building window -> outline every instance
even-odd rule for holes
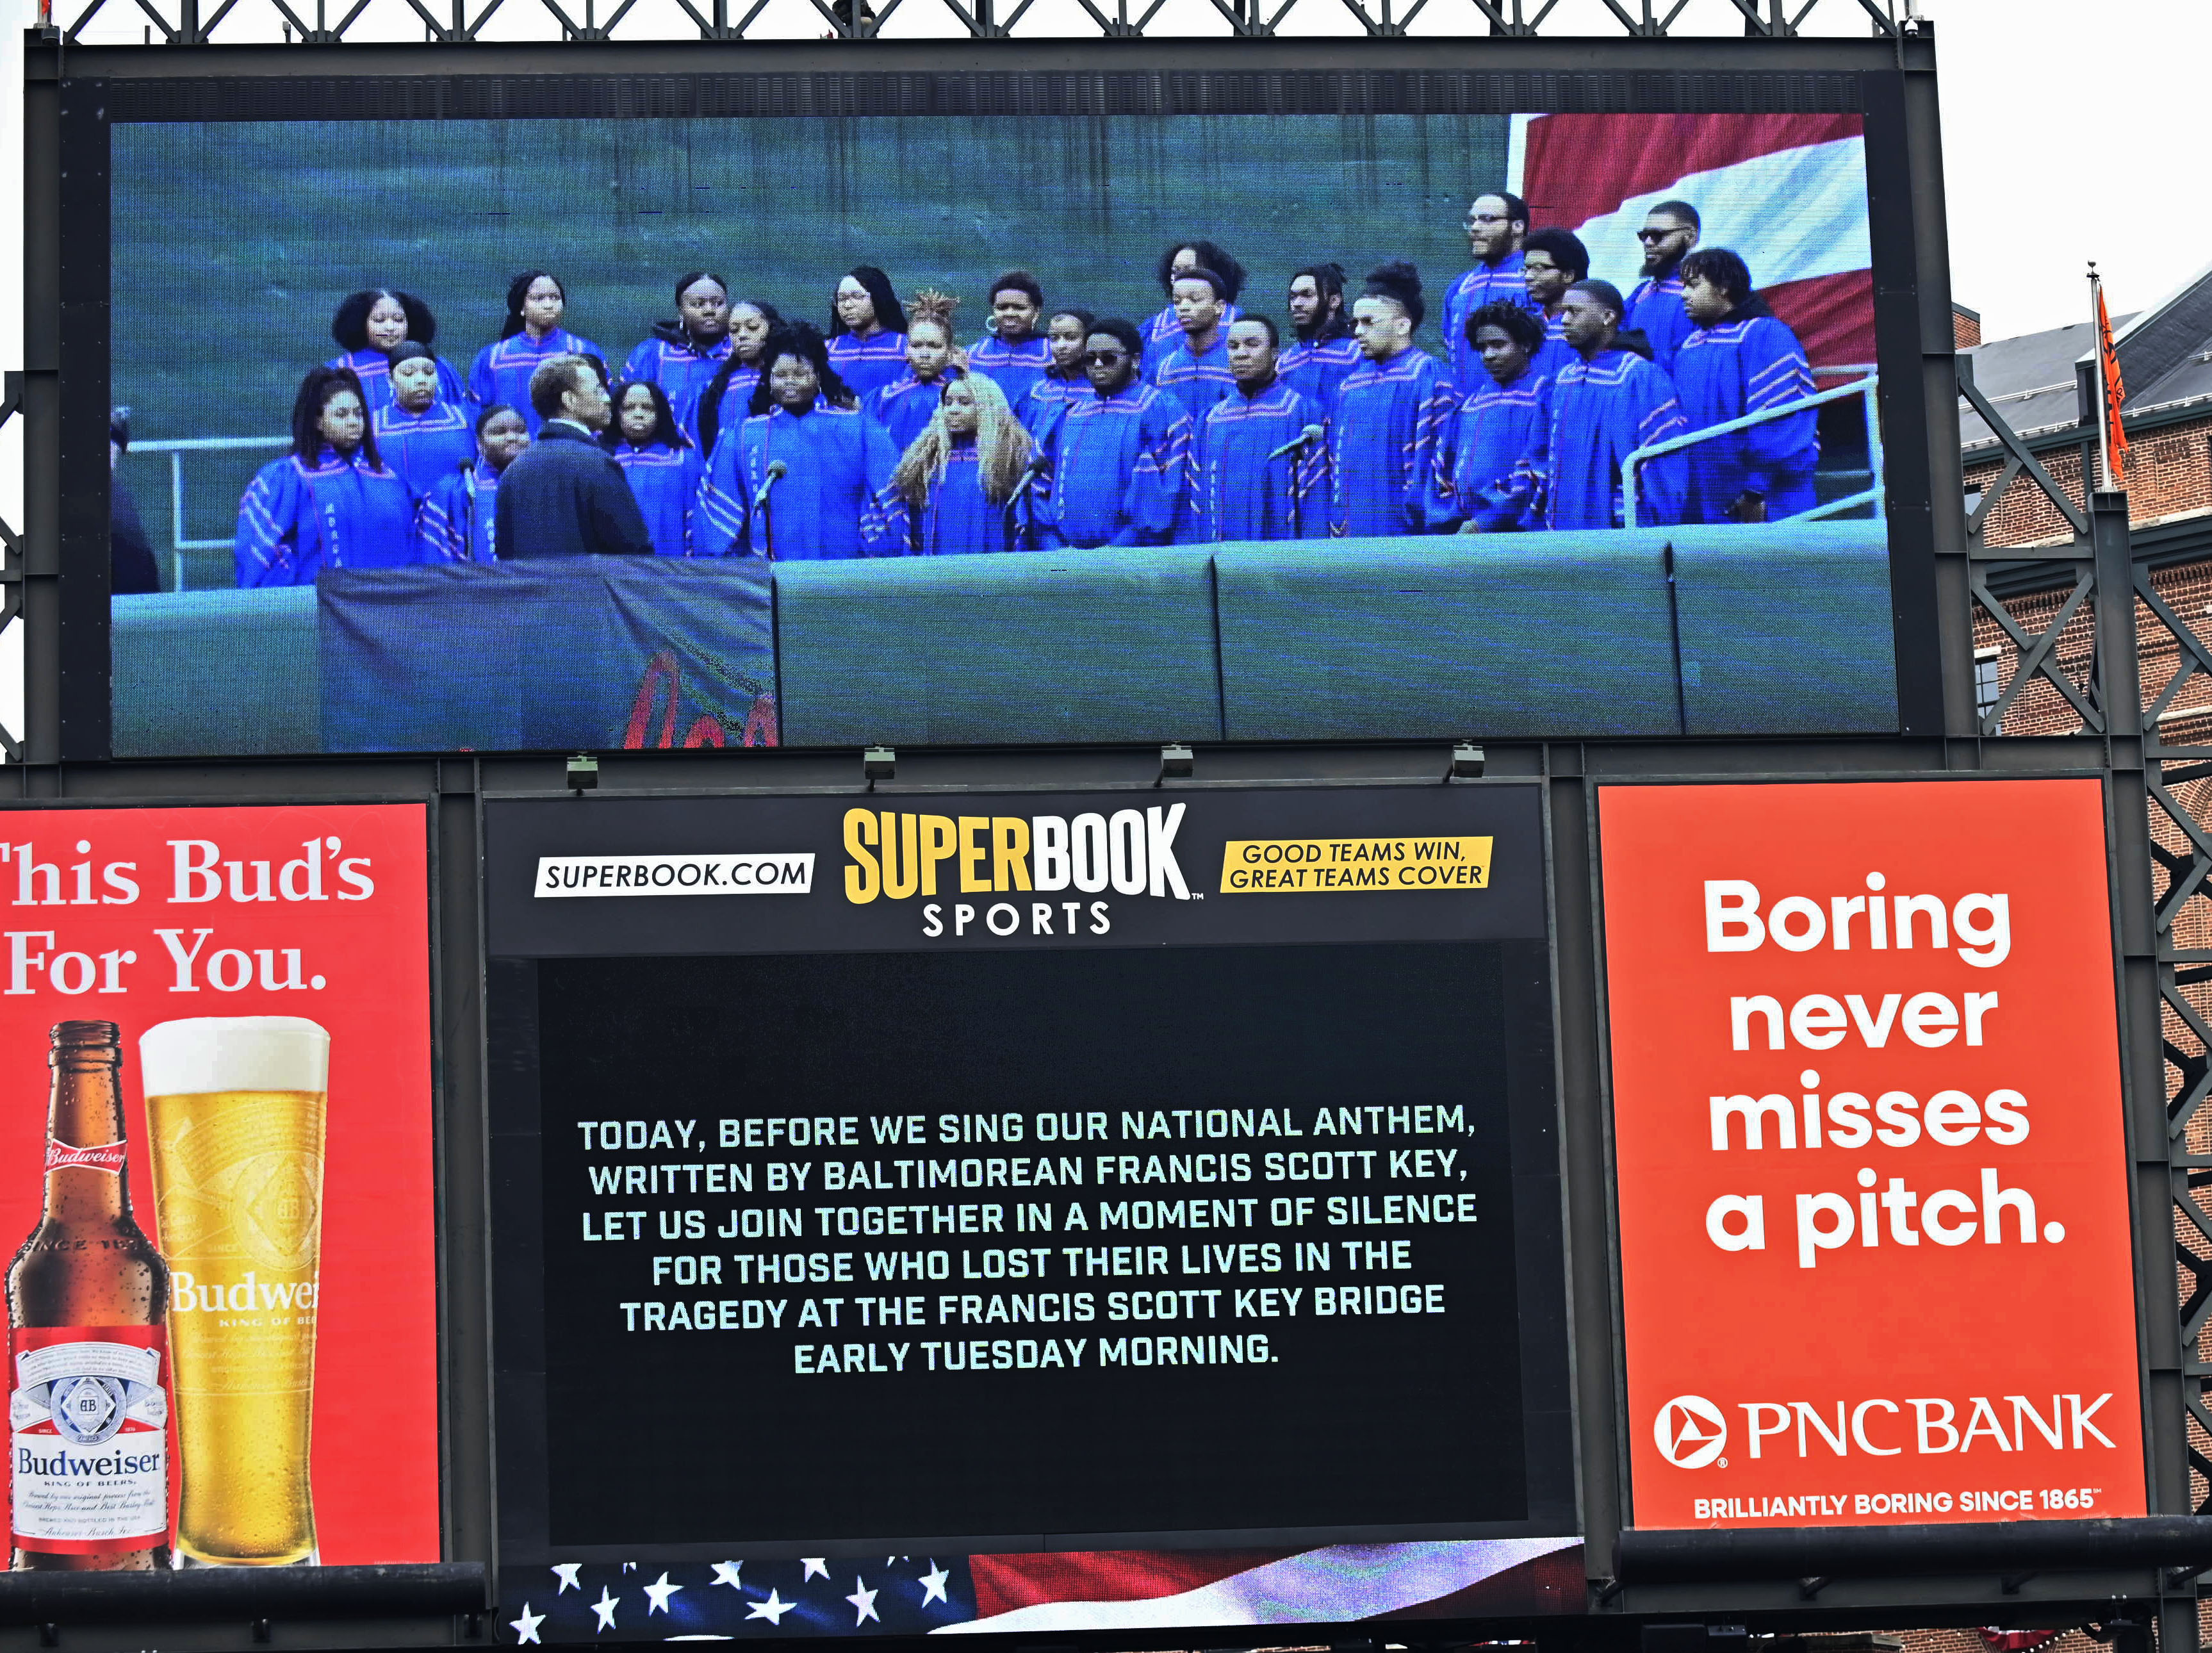
[[[2000,670],[2002,650],[1996,647],[1976,648],[1974,659],[1974,681],[1977,716],[1985,718],[1998,702],[2001,695]]]

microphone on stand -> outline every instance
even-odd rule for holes
[[[764,481],[754,497],[753,509],[757,511],[765,507],[771,489],[775,483],[788,475],[788,467],[782,460],[770,462],[767,469]]]
[[[1314,441],[1320,440],[1326,434],[1323,426],[1316,423],[1307,425],[1296,438],[1274,450],[1267,457],[1268,460],[1288,454]]]

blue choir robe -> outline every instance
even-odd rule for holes
[[[1048,340],[1038,334],[1018,344],[1007,344],[994,335],[979,340],[968,348],[970,369],[984,374],[999,385],[1011,407],[1018,408],[1031,387],[1044,375],[1051,362]]]
[[[1188,483],[1176,537],[1179,544],[1327,538],[1329,533],[1326,416],[1318,404],[1279,379],[1257,394],[1246,396],[1240,387],[1212,407],[1196,425]],[[1310,426],[1322,426],[1323,433],[1291,453],[1278,453]]]
[[[1064,377],[1049,370],[1040,377],[1016,407],[1017,416],[1036,441],[1041,451],[1048,447],[1048,441],[1073,401],[1095,394],[1086,374],[1080,367],[1071,375]]]
[[[941,399],[945,380],[922,382],[910,374],[890,383],[862,400],[863,410],[886,430],[896,452],[902,454],[928,425]]]
[[[1449,441],[1440,446],[1437,458],[1445,468],[1443,483],[1430,501],[1431,526],[1443,531],[1472,520],[1486,532],[1540,528],[1541,525],[1537,474],[1526,457],[1542,442],[1550,416],[1551,377],[1531,366],[1508,385],[1491,380],[1462,402]]]
[[[533,437],[543,421],[530,402],[529,382],[537,368],[554,356],[572,354],[606,359],[605,354],[596,343],[557,327],[540,340],[532,337],[526,329],[484,347],[476,356],[467,381],[470,394],[479,408],[501,403],[514,407],[521,415]]]
[[[694,346],[680,330],[662,324],[655,328],[653,336],[638,344],[629,354],[620,375],[629,380],[647,380],[660,385],[678,425],[689,434],[696,431],[696,404],[734,346],[726,335],[703,351]]]
[[[438,401],[419,414],[407,412],[394,401],[374,414],[372,427],[379,453],[386,465],[401,475],[419,499],[443,477],[474,464],[478,453],[473,428],[474,411],[469,407]]]
[[[978,451],[972,438],[958,439],[947,455],[944,477],[928,483],[926,499],[918,505],[893,491],[887,503],[888,528],[884,550],[889,553],[925,556],[1012,551],[1024,549],[1012,503],[992,503],[983,490]]]
[[[1423,350],[1409,348],[1386,363],[1364,361],[1345,380],[1331,424],[1332,532],[1339,537],[1400,535],[1423,531],[1431,515],[1431,497],[1438,488],[1437,450],[1448,434],[1459,402],[1444,367]]]
[[[1153,380],[1165,358],[1183,343],[1186,336],[1172,302],[1144,324],[1141,331],[1144,344],[1140,373],[1146,380]],[[1219,326],[1224,337],[1231,325],[1243,314],[1238,306],[1232,302],[1224,304]]]
[[[1545,526],[1554,530],[1610,528],[1624,526],[1620,465],[1633,450],[1685,432],[1686,428],[1671,380],[1655,363],[1632,352],[1616,349],[1602,351],[1592,361],[1571,362],[1553,386],[1550,424],[1542,455]],[[1639,465],[1638,526],[1672,525],[1680,520],[1685,461],[1680,451]]]
[[[312,468],[290,453],[262,467],[241,498],[234,543],[236,583],[240,587],[313,585],[317,573],[325,567],[372,568],[404,565],[419,561],[415,532],[416,497],[400,476],[390,468],[369,469],[362,450],[347,460],[325,448]]]
[[[371,349],[353,350],[327,362],[325,367],[351,368],[362,386],[367,413],[370,417],[393,403],[389,360],[383,352]],[[471,393],[459,370],[441,357],[437,362],[439,384],[438,402],[471,409],[471,418],[474,412]]]
[[[1694,430],[1724,423],[1747,414],[1796,402],[1813,394],[1814,386],[1804,350],[1785,323],[1764,313],[1694,329],[1677,353],[1674,379],[1686,428]],[[1814,477],[1819,457],[1816,410],[1808,408],[1688,448],[1684,522],[1732,522],[1728,507],[1746,490],[1764,496],[1770,521],[1811,509],[1815,503]]]
[[[1188,337],[1163,359],[1152,380],[1156,385],[1176,394],[1193,422],[1194,429],[1216,404],[1236,393],[1236,381],[1228,364],[1225,327],[1218,335],[1213,347],[1201,356],[1194,356],[1188,346]]]
[[[826,342],[830,366],[863,405],[871,394],[907,374],[906,334],[885,330],[864,338],[850,332],[835,335]]]
[[[1178,398],[1139,380],[1109,398],[1096,394],[1071,402],[1054,438],[1049,501],[1045,514],[1062,543],[1079,548],[1166,544],[1172,536],[1185,483],[1190,441],[1190,422]]]
[[[1342,383],[1362,360],[1357,341],[1347,335],[1316,343],[1296,342],[1280,352],[1277,363],[1277,379],[1310,398],[1326,413],[1333,413]]]
[[[1468,318],[1476,310],[1489,303],[1505,303],[1526,309],[1537,308],[1529,300],[1522,273],[1524,257],[1518,250],[1509,252],[1495,264],[1479,263],[1456,278],[1446,293],[1441,321],[1455,386],[1462,397],[1475,392],[1489,377],[1479,354],[1467,340],[1465,328]]]
[[[1627,300],[1628,312],[1621,327],[1642,331],[1650,344],[1653,360],[1661,368],[1672,373],[1677,351],[1695,327],[1684,308],[1682,284],[1678,274],[1673,272],[1657,280],[1647,278],[1638,283]]]
[[[418,505],[416,523],[416,561],[422,562],[495,562],[495,498],[500,474],[481,458],[467,471],[458,470],[436,482]]]
[[[750,412],[750,402],[759,381],[760,369],[757,364],[749,365],[741,362],[733,367],[718,404],[715,444],[732,435]],[[708,449],[703,427],[703,389],[700,399],[694,403],[689,421],[682,424],[685,435],[703,454]]]
[[[665,556],[690,556],[696,553],[692,515],[704,471],[695,447],[674,449],[658,441],[639,448],[623,440],[616,444],[612,453],[636,499],[655,554]]]
[[[1563,319],[1547,317],[1545,320],[1545,340],[1530,362],[1530,370],[1555,381],[1560,373],[1570,362],[1579,359],[1579,354],[1565,339]]]
[[[819,400],[803,417],[779,406],[746,419],[731,439],[718,443],[694,516],[694,546],[702,556],[741,552],[787,561],[842,559],[879,554],[887,529],[885,509],[890,474],[899,457],[880,424],[854,410],[836,408]],[[787,473],[775,483],[763,512],[752,509],[771,463],[785,464]]]

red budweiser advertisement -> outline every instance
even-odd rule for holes
[[[1966,1522],[2145,1513],[2146,1484],[2103,798],[2096,781],[2059,780],[1607,788],[1601,796],[1605,932],[1634,1526],[1647,1528]]]
[[[12,1566],[78,1571],[436,1560],[440,1557],[425,811],[414,805],[18,811],[0,845],[0,1233],[26,1236],[8,1272]]]

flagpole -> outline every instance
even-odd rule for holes
[[[2090,296],[2089,318],[2097,365],[2094,397],[2098,418],[2098,442],[2104,491],[2113,491],[2114,483],[2111,463],[2111,448],[2107,422],[2106,368],[2100,280],[2094,260],[2087,264]]]

